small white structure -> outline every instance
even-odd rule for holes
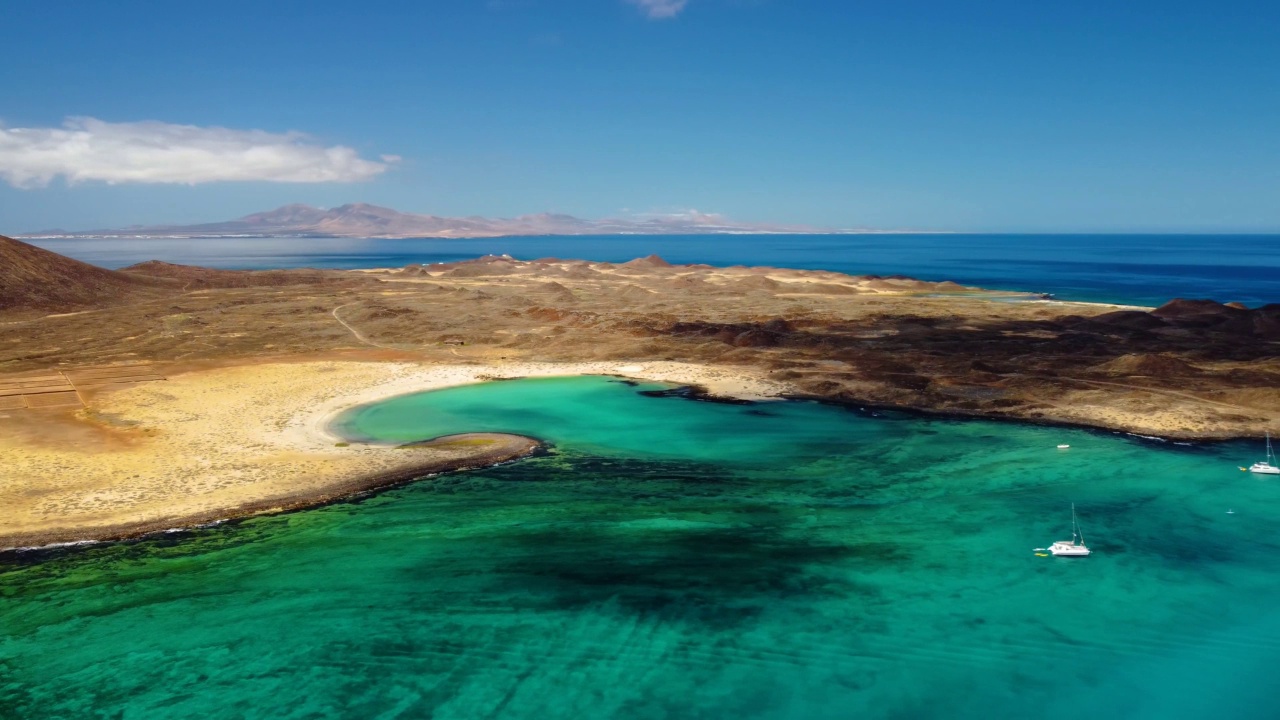
[[[1249,469],[1251,473],[1280,475],[1280,468],[1276,464],[1276,457],[1272,447],[1269,432],[1266,433],[1266,458],[1262,461],[1253,464]]]
[[[1065,557],[1082,557],[1090,555],[1090,551],[1084,543],[1083,537],[1080,533],[1073,502],[1072,507],[1072,523],[1073,535],[1071,541],[1056,541],[1048,549],[1051,555]]]

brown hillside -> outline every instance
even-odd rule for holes
[[[269,287],[314,284],[339,284],[350,285],[372,280],[342,272],[312,269],[288,269],[255,271],[237,270],[225,270],[175,264],[153,260],[122,268],[120,272],[132,277],[161,278],[176,281],[185,289]]]
[[[674,266],[661,257],[655,254],[652,254],[645,257],[631,260],[621,264],[622,267],[637,268],[669,268]]]
[[[1200,372],[1197,367],[1181,359],[1165,354],[1134,353],[1124,355],[1099,365],[1094,368],[1113,375],[1126,376],[1143,376],[1160,378],[1171,377],[1175,378],[1193,376]]]
[[[171,280],[136,277],[94,266],[0,235],[0,312],[31,311],[62,312],[116,304],[161,295],[174,286]]]

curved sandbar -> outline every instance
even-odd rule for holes
[[[452,436],[404,449],[349,441],[332,433],[330,423],[343,409],[399,395],[506,377],[594,374],[617,374],[705,386],[717,394],[756,397],[777,395],[783,388],[744,371],[677,363],[653,363],[638,367],[615,363],[512,363],[499,366],[337,361],[249,363],[171,375],[167,381],[139,385],[91,397],[86,410],[0,415],[0,508],[0,549],[83,541],[116,539],[245,516],[312,506],[434,473],[490,465],[529,455],[539,446],[535,439],[499,434]]]
[[[92,541],[121,540],[173,529],[187,528],[255,515],[276,513],[315,507],[436,474],[487,467],[531,455],[541,447],[540,441],[523,436],[498,433],[462,433],[395,448],[387,448],[388,452],[400,451],[400,461],[379,472],[334,480],[324,485],[312,485],[295,493],[249,500],[237,505],[170,517],[146,519],[84,528],[63,528],[0,536],[0,550]]]

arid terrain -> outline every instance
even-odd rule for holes
[[[47,301],[37,279],[20,281],[38,301],[25,304],[0,293],[0,375],[144,361],[159,363],[244,360],[360,349],[420,362],[623,361],[667,360],[751,368],[788,385],[794,395],[931,411],[1082,424],[1174,437],[1207,438],[1260,434],[1280,408],[1280,304],[1252,310],[1206,301],[1177,300],[1154,310],[1028,298],[902,278],[853,277],[826,272],[744,267],[670,266],[656,257],[617,264],[491,257],[465,263],[367,271],[221,271],[151,262],[110,274],[136,283],[87,296],[68,275],[53,281],[74,299]]]
[[[0,529],[0,536],[69,539],[67,518],[77,493],[121,493],[132,481],[124,465],[85,481],[111,452],[137,463],[153,447],[177,457],[198,440],[169,415],[197,418],[190,430],[260,414],[275,420],[227,444],[258,450],[268,465],[287,447],[321,453],[322,433],[294,442],[276,437],[319,401],[356,402],[372,386],[400,392],[441,384],[443,367],[469,382],[488,375],[606,372],[697,384],[728,396],[780,395],[962,415],[1084,425],[1173,438],[1204,439],[1260,435],[1280,420],[1280,304],[1253,310],[1209,301],[1176,300],[1154,310],[1068,302],[912,280],[773,268],[672,266],[654,256],[620,264],[551,259],[524,261],[499,256],[461,263],[359,271],[222,271],[150,262],[116,272],[103,270],[0,237],[0,454],[0,496],[45,522]],[[379,450],[338,448],[330,441],[313,468],[290,471],[282,464],[262,488],[229,504],[206,496],[182,512],[166,514],[163,470],[149,466],[147,500],[134,501],[132,516],[93,511],[102,528],[208,515],[218,507],[253,505],[353,473],[387,473],[389,461],[370,460]],[[225,493],[238,475],[224,467],[206,490]],[[40,494],[79,476],[53,504]],[[182,471],[200,475],[199,462]]]

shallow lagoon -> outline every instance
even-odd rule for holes
[[[1170,446],[1103,433],[1012,424],[884,417],[814,403],[719,404],[639,394],[663,388],[590,377],[508,381],[408,396],[349,413],[342,424],[351,435],[401,441],[466,430],[507,430],[539,436],[555,445],[548,455],[492,469],[430,479],[354,502],[148,540],[10,560],[0,579],[0,717],[331,717],[536,718],[1107,717],[1124,718],[1274,717],[1270,673],[1280,653],[1279,485],[1235,470],[1258,452],[1248,445]],[[1081,560],[1036,557],[1030,550],[1070,535],[1070,502],[1076,502],[1093,557]]]

